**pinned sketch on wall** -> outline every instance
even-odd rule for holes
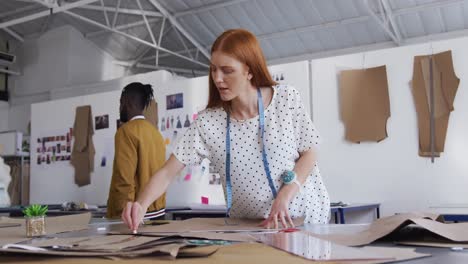
[[[166,98],[166,109],[168,110],[180,108],[183,108],[183,93],[177,93],[179,94],[167,95]]]
[[[114,138],[110,137],[102,140],[102,144],[101,151],[102,149],[100,164],[101,167],[106,167],[109,163],[109,161],[111,161],[114,151]]]
[[[109,116],[107,113],[106,115],[96,116],[95,119],[95,128],[96,130],[105,129],[109,128]]]
[[[212,185],[221,185],[221,179],[219,174],[217,173],[210,173],[209,176],[209,184]]]
[[[283,84],[287,83],[286,76],[287,75],[283,72],[276,72],[271,74],[273,81],[277,82],[278,83]]]
[[[180,120],[180,116],[177,116],[177,123],[176,128],[180,129],[181,127],[182,129],[182,124]]]
[[[186,117],[184,123],[184,127],[189,127],[190,126],[190,122],[188,116],[190,115],[186,114]]]
[[[71,144],[73,132],[73,128],[69,128],[68,132],[65,130],[59,130],[51,132],[43,133],[44,136],[41,136],[36,139],[36,144],[37,144],[35,148],[37,157],[36,158],[36,163],[39,165],[52,165],[61,162],[66,161],[70,161],[71,157]]]
[[[166,125],[165,118],[163,117],[160,123],[161,124],[160,129],[160,131],[165,131],[166,129]]]

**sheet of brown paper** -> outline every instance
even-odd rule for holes
[[[390,108],[386,69],[385,65],[373,68],[354,70],[348,70],[340,72],[340,108],[342,121],[345,125],[345,139],[357,143],[363,141],[381,141],[387,137],[387,132],[386,128],[387,120],[390,116]]]
[[[414,213],[410,214],[402,214],[381,218],[373,222],[367,229],[357,233],[347,234],[313,234],[315,237],[326,240],[331,241],[338,244],[349,246],[357,246],[370,244],[378,239],[383,237],[389,234],[396,229],[411,224],[415,219],[428,218],[434,220],[438,219],[438,215],[429,213]]]
[[[228,221],[230,225],[226,225],[224,218],[193,218],[181,221],[173,221],[168,224],[156,226],[143,226],[138,229],[138,234],[144,236],[178,236],[198,238],[212,239],[243,242],[251,242],[256,240],[248,233],[257,233],[262,231],[266,232],[270,232],[274,230],[258,227],[262,220],[258,219],[229,219]],[[302,226],[305,218],[292,219],[296,227]],[[109,232],[112,234],[132,235],[133,233],[129,230],[121,232],[123,231]]]
[[[157,237],[161,238],[168,237],[180,237],[192,239],[199,239],[220,240],[240,242],[254,242],[257,240],[253,236],[248,233],[232,233],[210,232],[185,232],[181,233],[165,232],[140,232],[136,235],[146,237]],[[130,235],[130,233],[111,232],[107,234],[113,235],[126,234]]]
[[[155,100],[152,100],[148,106],[145,109],[143,113],[143,114],[145,117],[145,119],[155,126],[156,129],[159,130],[158,125],[158,109],[157,104]]]
[[[156,232],[177,233],[195,232],[218,231],[231,231],[233,232],[237,230],[253,231],[257,231],[265,228],[259,226],[262,220],[260,219],[235,219],[230,218],[228,221],[229,225],[227,225],[224,218],[192,218],[187,220],[179,221],[173,221],[168,224],[156,226],[142,226],[137,231],[142,233],[149,232],[158,233]],[[293,219],[295,226],[302,226],[305,218],[299,218],[297,219]]]
[[[75,183],[80,187],[91,184],[91,174],[94,170],[94,160],[95,150],[92,137],[94,133],[91,106],[87,105],[88,106],[81,106],[76,108],[76,113],[73,131],[74,140],[71,158],[71,163],[75,169]]]
[[[174,260],[174,263],[185,264],[217,264],[221,263],[226,264],[236,264],[240,263],[251,264],[291,263],[298,264],[311,264],[310,260],[305,259],[271,247],[258,243],[241,243],[228,246],[216,247],[212,246],[192,249],[182,249],[178,251],[181,256],[185,250],[193,250],[207,253],[206,255],[213,254],[206,258],[184,258]],[[18,256],[14,257],[5,255],[2,259],[12,264],[23,263],[28,260],[33,261],[41,261],[56,264],[84,264],[91,263],[95,264],[116,263],[111,260],[105,259],[80,257],[82,258],[47,258],[35,255],[33,259],[26,256]],[[383,252],[391,252],[392,255],[398,255],[397,260],[407,260],[422,257],[423,254],[413,253],[413,249],[409,248],[383,248],[380,250],[375,248],[373,252],[384,254]],[[167,260],[152,256],[146,257],[135,258],[131,260],[131,264],[168,264]],[[356,262],[339,262],[342,263],[361,263],[366,264],[381,263],[383,262]]]
[[[25,255],[32,255],[55,256],[78,257],[99,257],[110,256],[133,257],[147,255],[157,253],[162,253],[168,255],[172,257],[176,257],[179,249],[186,246],[185,244],[169,244],[165,245],[161,245],[153,247],[148,249],[134,250],[129,252],[125,251],[111,251],[103,252],[81,251],[75,251],[62,249],[62,250],[33,251],[28,250],[16,249],[6,249],[0,248],[0,253],[13,253]]]
[[[425,219],[412,219],[412,221],[419,226],[424,228],[436,234],[456,242],[468,242],[468,222],[460,223],[451,223],[449,224],[431,220]]]
[[[396,243],[401,245],[416,246],[429,247],[448,248],[456,247],[457,248],[468,249],[468,243],[452,243],[434,242],[414,241],[398,241],[394,243]]]
[[[58,233],[65,232],[81,230],[88,228],[88,224],[91,218],[91,213],[84,213],[86,214],[69,215],[65,216],[51,217],[46,217],[46,231],[47,235],[50,235]],[[20,226],[13,227],[7,228],[2,228],[0,232],[0,246],[7,244],[16,243],[28,240],[31,238],[26,237],[25,220],[23,219],[2,217],[0,219],[0,223],[11,223],[20,224]]]
[[[432,55],[434,83],[434,110],[435,116],[434,120],[435,136],[435,157],[440,156],[440,153],[444,151],[445,140],[447,131],[450,112],[454,110],[453,104],[459,83],[459,80],[455,74],[452,61],[451,51],[444,52]],[[418,117],[419,141],[419,155],[425,157],[431,157],[430,123],[430,108],[428,102],[430,99],[427,85],[429,85],[428,79],[430,74],[427,62],[430,56],[414,56],[413,77],[411,87]],[[447,108],[449,111],[447,114]]]
[[[424,257],[431,256],[430,254],[426,254],[416,253],[414,248],[381,247],[370,246],[359,248],[353,248],[339,245],[326,241],[318,239],[314,239],[308,236],[306,232],[295,232],[293,233],[287,233],[265,234],[256,236],[261,241],[278,249],[306,258],[317,261],[335,261],[341,263],[385,263],[391,261],[400,261]]]
[[[421,258],[426,257],[430,257],[432,254],[427,254],[415,252],[415,248],[410,248],[404,247],[406,248],[394,247],[383,247],[368,246],[360,248],[367,252],[371,252],[380,256],[385,257],[395,257],[395,262],[404,261]],[[383,262],[375,261],[370,262],[368,261],[362,261],[354,262],[353,260],[353,264],[387,263],[387,261],[381,261]]]
[[[300,232],[284,233],[286,232],[254,235],[258,240],[260,242],[289,253],[314,261],[373,261],[377,260],[382,261],[390,261],[395,260],[395,256],[383,257],[381,255],[356,248],[344,246],[327,241],[316,238],[306,232]]]
[[[434,59],[430,57],[425,57],[420,60],[423,77],[427,106],[430,112],[431,108],[430,92],[431,82],[433,82],[434,108],[434,117],[437,118],[449,114],[451,110],[450,107],[451,107],[446,100],[446,98],[443,93],[442,83],[441,85],[442,72],[440,72]],[[431,70],[432,66],[432,75],[430,74]]]

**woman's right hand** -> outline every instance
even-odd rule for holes
[[[122,213],[122,219],[124,222],[129,228],[131,230],[132,230],[135,234],[137,230],[140,223],[142,223],[146,210],[143,207],[139,202],[127,202],[127,204]]]

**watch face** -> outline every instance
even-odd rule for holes
[[[292,171],[288,171],[284,173],[283,176],[283,182],[285,183],[289,183],[293,181],[294,179],[294,173],[290,172]]]

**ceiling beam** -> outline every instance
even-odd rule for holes
[[[0,68],[0,73],[3,73],[13,75],[21,75],[21,73],[19,72],[8,70]]]
[[[353,24],[358,23],[364,23],[373,18],[369,15],[365,16],[361,16],[334,21],[331,21],[326,23],[315,25],[300,27],[277,32],[259,35],[256,37],[260,40],[266,40],[279,37],[287,36],[292,33],[298,33],[305,32],[318,31],[335,27]],[[417,12],[428,9],[434,8],[438,8],[463,2],[463,0],[448,0],[441,3],[435,3],[420,5],[413,7],[397,9],[392,12],[395,17],[405,14]],[[142,61],[150,60],[155,58],[155,56],[142,57]],[[184,54],[188,51],[184,50],[175,51],[177,52],[175,53]],[[167,54],[162,54],[159,58],[170,56]],[[193,52],[197,49],[190,49],[189,52]],[[206,47],[208,50],[209,46]]]
[[[158,1],[154,0],[148,0],[151,4],[157,8],[171,23],[174,27],[182,33],[195,47],[199,49],[202,54],[209,60],[210,56],[206,49],[187,32],[174,17],[174,16],[169,13]]]
[[[53,3],[49,3],[48,1],[42,0],[31,0],[34,2],[43,6],[46,6],[48,8],[52,8],[59,7],[59,3],[56,1]]]
[[[390,24],[396,37],[399,41],[400,44],[403,39],[402,36],[397,23],[396,23],[392,8],[391,7],[388,1],[389,0],[380,0],[384,9]]]
[[[158,45],[161,46],[163,36],[168,32],[167,30],[165,33],[165,26],[166,18],[164,18],[161,25],[160,32],[158,40]],[[156,66],[159,65],[159,50],[156,50],[155,60],[155,64]],[[141,59],[144,57],[140,58]],[[172,28],[171,26],[170,28]]]
[[[147,28],[147,30],[153,43],[153,44],[157,44],[153,33],[146,16],[143,11],[144,11],[141,4],[140,0],[136,0],[137,4],[139,8],[142,12],[141,11],[142,16]]]
[[[173,15],[176,18],[189,15],[205,12],[216,9],[222,8],[233,5],[248,1],[253,1],[251,0],[232,0],[230,1],[220,1],[212,4],[206,5],[201,6],[196,8],[191,8],[185,11],[178,12]]]
[[[19,41],[22,42],[24,42],[24,37],[22,36],[18,33],[11,29],[7,28],[3,28],[3,30]]]
[[[31,5],[15,9],[15,10],[8,11],[1,13],[0,14],[0,18],[11,16],[25,12],[31,11],[33,10],[37,10],[38,8],[38,6],[34,4],[32,5]]]
[[[55,13],[66,12],[67,10],[75,8],[84,5],[97,1],[98,0],[81,0],[75,2],[58,7],[51,8],[48,10],[39,12],[35,14],[29,15],[19,18],[0,23],[0,29],[1,29],[30,21],[47,16],[48,16]]]
[[[418,5],[399,9],[395,9],[393,12],[394,16],[399,16],[407,14],[421,11],[434,8],[439,8],[449,6],[456,4],[461,4],[465,2],[464,0],[445,0],[441,1],[425,4]]]
[[[143,20],[140,21],[121,25],[114,27],[114,29],[119,30],[125,30],[134,27],[145,25],[146,22]],[[106,30],[101,30],[93,32],[87,33],[85,33],[85,37],[88,38],[98,37],[99,36],[108,33],[112,33],[112,31],[105,29]],[[153,23],[157,22],[161,20],[160,18],[150,18],[149,20],[148,18],[148,23]]]
[[[127,67],[133,67],[149,69],[158,70],[164,70],[177,72],[184,73],[188,73],[192,74],[193,73],[201,75],[207,75],[208,71],[209,70],[206,71],[194,70],[186,68],[182,68],[163,66],[159,66],[146,64],[138,63],[136,65],[132,66],[132,62],[122,61],[114,61],[114,64]]]
[[[267,61],[269,65],[271,65],[288,63],[306,60],[311,60],[345,55],[350,54],[354,54],[364,52],[369,52],[377,50],[390,48],[394,48],[395,46],[393,41],[384,42],[378,43],[353,47],[341,49],[321,51],[312,53],[305,53],[287,57],[281,58],[275,58]],[[405,46],[425,43],[429,45],[428,43],[430,42],[449,39],[454,39],[464,37],[468,37],[468,29],[432,34],[420,37],[406,38],[400,47]]]
[[[364,0],[364,4],[367,9],[369,14],[393,41],[398,45],[400,45],[402,40],[401,39],[397,34],[396,31],[397,31],[389,21],[390,21],[390,15],[386,12],[388,12],[384,7],[383,9],[383,13],[376,13],[372,8],[370,0]],[[377,4],[382,6],[385,7],[381,1],[382,0],[377,0]],[[381,14],[382,18],[378,16]]]
[[[151,43],[145,40],[139,38],[135,36],[116,30],[118,29],[113,29],[93,20],[74,13],[69,11],[65,11],[63,12],[77,19],[107,30],[118,34],[126,37],[142,44],[152,47],[161,51],[166,52],[178,57],[189,61],[202,66],[209,68],[210,67],[206,64],[198,61],[176,53],[167,49],[161,47],[156,44]]]
[[[114,15],[112,24],[112,28],[116,28],[115,27],[119,13],[121,2],[121,0],[118,0],[117,5],[116,4]]]
[[[83,9],[96,11],[117,12],[116,8],[115,7],[103,6],[105,7],[94,5],[83,5],[85,6],[80,6],[79,9]],[[140,16],[142,15],[142,11],[137,9],[119,8],[118,9],[118,13],[123,14],[132,15],[136,15]],[[151,11],[144,10],[143,12],[145,16],[152,17],[160,17],[164,16],[159,12]]]

